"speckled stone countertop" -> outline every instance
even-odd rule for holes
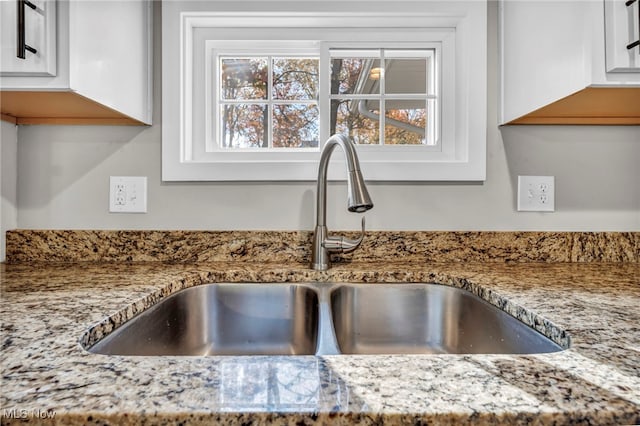
[[[193,263],[125,262],[18,263],[1,265],[2,375],[0,398],[2,424],[21,424],[23,416],[35,423],[82,424],[264,424],[269,423],[292,424],[632,424],[640,422],[640,275],[637,252],[637,234],[632,235],[632,262],[564,263],[536,262],[353,262],[338,264],[328,272],[313,272],[302,263],[197,262]],[[571,348],[562,352],[532,355],[457,355],[174,357],[131,357],[94,355],[85,351],[80,343],[89,329],[100,330],[116,325],[164,296],[195,284],[223,282],[294,282],[317,281],[356,282],[434,282],[466,288],[544,331],[565,330],[571,337]]]

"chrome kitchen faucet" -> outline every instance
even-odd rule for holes
[[[360,170],[360,166],[355,146],[347,136],[337,134],[330,137],[327,141],[322,152],[319,165],[317,184],[316,221],[312,247],[312,268],[316,270],[327,270],[330,266],[330,253],[347,253],[356,249],[361,243],[364,237],[365,227],[365,217],[362,218],[362,229],[361,234],[357,239],[353,240],[342,237],[329,236],[326,224],[326,205],[327,173],[330,156],[337,145],[344,151],[347,169],[348,199],[348,211],[362,213],[372,208],[373,204],[366,187],[364,179]]]

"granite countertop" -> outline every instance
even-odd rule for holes
[[[393,262],[354,262],[336,265],[328,272],[312,272],[304,264],[232,262],[183,263],[141,262],[1,263],[2,373],[1,394],[2,424],[20,424],[22,415],[35,422],[67,424],[131,424],[270,423],[377,424],[381,423],[508,424],[632,424],[640,422],[640,272],[638,262],[587,263]],[[521,317],[543,331],[564,330],[571,336],[571,349],[556,353],[529,355],[255,356],[235,357],[130,357],[97,355],[86,352],[80,342],[92,326],[95,333],[118,324],[155,301],[182,288],[204,283],[225,282],[286,282],[325,281],[348,282],[434,282],[466,288]]]

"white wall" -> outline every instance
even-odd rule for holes
[[[366,214],[369,229],[408,230],[640,230],[640,127],[610,127],[532,126],[497,128],[498,71],[497,48],[497,7],[492,1],[489,14],[488,147],[487,181],[483,184],[376,184],[369,187],[376,207]],[[160,179],[160,74],[156,66],[154,127],[74,127],[24,126],[19,129],[18,170],[18,225],[22,228],[83,229],[263,229],[280,230],[313,229],[315,183],[236,183],[162,183]],[[149,214],[108,214],[108,181],[110,175],[130,175],[149,176]],[[556,213],[528,213],[515,211],[515,200],[517,175],[556,175]],[[346,190],[344,184],[332,184],[328,196],[328,219],[330,229],[357,229],[360,217],[346,212]],[[159,64],[160,50],[157,42],[155,63]]]
[[[18,208],[17,203],[17,142],[18,138],[17,133],[17,126],[4,121],[0,121],[0,262],[5,261],[5,237],[6,231],[17,227]]]

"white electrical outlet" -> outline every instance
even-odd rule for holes
[[[122,177],[110,176],[110,206],[109,211],[115,213],[147,213],[147,177]]]
[[[554,176],[518,176],[518,190],[517,211],[534,211],[551,212],[555,211],[555,205]]]

